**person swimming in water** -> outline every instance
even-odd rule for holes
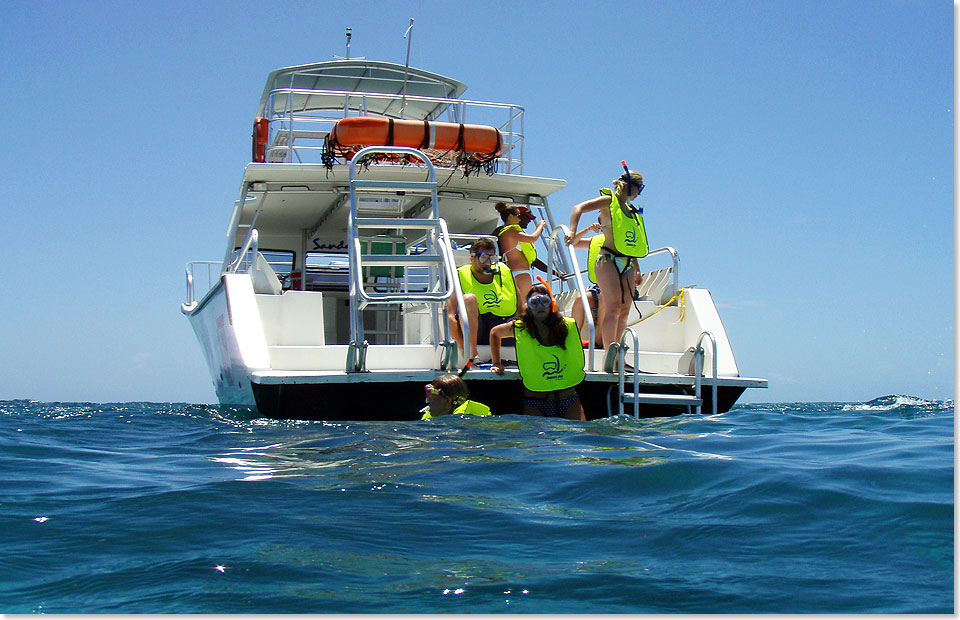
[[[464,414],[469,415],[487,416],[492,414],[488,406],[469,399],[470,393],[465,381],[456,375],[446,374],[438,377],[431,382],[425,385],[425,401],[428,405],[419,411],[423,414],[421,420],[431,419],[440,416],[453,414],[458,415]]]

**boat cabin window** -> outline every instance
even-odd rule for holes
[[[307,252],[305,256],[305,267],[306,277],[303,290],[312,291],[348,291],[349,273],[349,262],[348,255],[344,253]]]

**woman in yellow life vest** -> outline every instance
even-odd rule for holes
[[[525,391],[522,403],[522,414],[586,420],[576,388],[585,378],[583,350],[575,320],[560,315],[549,288],[543,284],[532,285],[527,298],[526,310],[522,319],[495,327],[490,333],[490,344],[493,372],[502,375],[504,371],[500,354],[500,343],[505,337],[515,337],[517,360]]]
[[[529,270],[538,257],[533,243],[539,239],[546,223],[541,219],[532,235],[522,231],[530,221],[535,218],[526,207],[519,207],[501,202],[494,205],[504,224],[494,231],[498,238],[501,257],[511,269],[516,285],[519,300],[525,300],[527,293],[532,285],[532,278]],[[521,303],[520,311],[524,310]]]
[[[446,374],[438,377],[431,382],[425,385],[425,401],[428,405],[419,411],[423,414],[421,419],[425,420],[444,415],[453,414],[458,415],[462,414],[484,416],[492,415],[489,407],[478,402],[469,400],[469,390],[464,380],[456,375]]]
[[[631,202],[639,196],[644,187],[642,174],[627,168],[624,163],[625,173],[613,182],[614,190],[603,188],[600,196],[573,206],[570,222],[570,231],[576,231],[581,214],[586,211],[599,210],[599,220],[604,241],[599,250],[594,268],[601,293],[600,329],[602,342],[609,354],[615,348],[625,327],[636,285],[639,271],[636,259],[645,256],[648,250],[645,230],[640,209],[633,207]],[[570,233],[566,237],[567,244],[572,244],[574,235]]]

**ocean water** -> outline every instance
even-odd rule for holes
[[[132,403],[108,404],[0,401],[0,613],[376,613],[535,613],[954,612],[954,403],[890,395],[866,403],[804,403],[740,406],[725,414],[637,420],[626,416],[586,422],[511,416],[409,422],[339,423],[264,420],[225,408],[179,404]]]

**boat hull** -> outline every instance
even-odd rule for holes
[[[442,371],[426,371],[417,373],[404,373],[404,378],[378,376],[378,373],[358,373],[342,377],[324,377],[322,382],[296,382],[292,377],[283,383],[275,377],[268,381],[254,376],[252,387],[256,402],[256,411],[262,416],[279,419],[334,420],[418,420],[424,401],[424,385],[439,375]],[[517,372],[508,370],[503,378],[487,370],[475,370],[465,375],[473,399],[488,405],[493,413],[499,415],[520,413],[524,389]],[[587,379],[576,388],[588,420],[598,419],[618,412],[619,387],[616,375],[605,373],[589,373]],[[660,378],[650,377],[642,388],[645,393],[676,395],[693,395],[694,389],[689,377],[665,376]],[[717,413],[729,410],[754,379],[723,380],[717,391]],[[689,412],[685,406],[640,404],[638,417],[657,417],[678,415]],[[712,412],[712,394],[709,387],[704,386],[702,412]],[[633,405],[624,407],[625,414],[633,415]]]
[[[186,315],[202,349],[219,403],[225,405],[244,407],[257,407],[252,387],[251,368],[244,361],[229,306],[225,279],[221,279],[204,297],[200,302],[191,306],[183,305],[181,310]]]
[[[269,347],[260,304],[283,297],[256,295],[248,274],[225,274],[200,302],[182,307],[199,341],[221,406],[244,407],[261,416],[280,419],[364,420],[417,420],[424,400],[424,385],[447,371],[439,369],[439,354],[432,356],[433,348],[422,345],[371,347],[371,361],[393,351],[384,367],[360,372],[346,372],[339,356],[323,370],[306,362],[298,370],[284,369],[271,364],[271,355],[277,358],[277,347]],[[473,399],[488,405],[495,414],[519,414],[524,390],[518,369],[510,366],[502,376],[484,368],[470,370],[465,376]],[[619,374],[588,370],[584,382],[577,388],[587,419],[597,419],[619,412]],[[625,391],[688,397],[695,394],[695,379],[693,375],[676,373],[677,357],[670,357],[662,370],[645,370],[637,373],[638,386],[634,389],[632,371],[627,373]],[[719,373],[717,391],[717,413],[729,410],[747,387],[766,387],[766,381]],[[717,318],[707,291],[700,291],[688,301],[686,322]],[[640,417],[672,416],[690,411],[686,405],[641,403],[635,413]],[[713,412],[711,380],[703,378],[701,412]],[[720,365],[736,369],[725,338],[721,338]],[[308,353],[330,356],[346,347],[339,345],[304,348]],[[320,301],[320,295],[288,292],[288,296],[300,295],[302,301]],[[425,354],[434,360],[418,367],[414,359]],[[642,367],[652,368],[650,359],[639,358]],[[634,406],[625,404],[623,412],[634,415]],[[722,335],[722,324],[713,326]],[[628,365],[634,356],[627,354]],[[412,367],[396,367],[405,363]]]

